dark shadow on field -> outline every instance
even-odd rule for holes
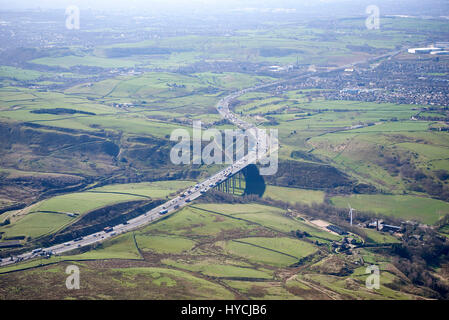
[[[261,176],[259,170],[256,165],[252,164],[251,164],[243,170],[243,173],[245,177],[246,185],[244,192],[244,195],[257,195],[260,197],[262,197],[266,189],[265,179]]]

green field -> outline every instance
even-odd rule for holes
[[[96,246],[94,249],[81,254],[71,254],[59,256],[53,256],[47,259],[37,259],[19,264],[1,268],[0,273],[5,273],[16,270],[21,270],[36,267],[42,265],[44,266],[67,261],[79,261],[113,259],[121,259],[126,260],[130,259],[135,260],[140,260],[142,259],[136,247],[134,240],[134,235],[130,233],[121,235]]]
[[[141,196],[154,198],[155,199],[164,198],[170,194],[175,192],[189,188],[196,183],[192,181],[174,180],[172,181],[164,181],[148,182],[125,184],[121,184],[109,185],[93,189],[87,192],[103,193],[139,195]]]
[[[180,236],[188,236],[194,234],[198,236],[213,236],[222,232],[224,233],[234,231],[238,231],[250,233],[256,227],[239,220],[223,217],[217,218],[217,215],[191,207],[187,207],[172,216],[167,220],[161,221],[144,229],[144,232],[151,233],[156,231],[160,233],[167,233]]]
[[[36,212],[37,213],[28,214],[18,221],[12,223],[11,225],[0,227],[0,232],[3,232],[3,237],[6,238],[21,236],[27,236],[34,238],[44,235],[56,232],[63,227],[71,223],[73,219],[64,214]]]
[[[349,202],[353,208],[357,209],[374,211],[373,212],[405,220],[416,220],[431,225],[436,223],[440,218],[449,213],[449,203],[439,200],[415,196],[410,196],[406,195],[402,196],[378,195],[354,195],[350,197],[334,197],[330,200],[338,207],[343,208],[347,208]]]
[[[66,56],[62,57],[55,57],[41,58],[30,61],[33,63],[45,65],[50,66],[56,66],[64,68],[69,68],[82,65],[85,66],[95,66],[105,68],[130,68],[134,67],[139,64],[137,61],[121,59],[107,59],[99,57],[91,56]]]
[[[89,260],[112,259],[142,259],[136,247],[132,233],[127,233],[114,238],[108,241],[96,248],[85,253],[78,255],[74,257],[66,257],[70,259],[74,258],[77,260]]]
[[[286,238],[265,238],[256,237],[252,238],[245,238],[217,244],[222,246],[225,251],[237,256],[247,259],[251,262],[268,264],[274,266],[287,266],[296,262],[305,257],[310,255],[316,251],[316,248],[311,244],[296,239]]]
[[[384,243],[401,243],[399,242],[401,241],[387,233],[379,232],[375,230],[367,229],[363,229],[363,231],[367,236],[367,241],[369,242],[381,244]]]
[[[140,248],[144,251],[149,251],[158,253],[163,254],[167,253],[180,254],[184,252],[188,251],[194,247],[195,242],[187,238],[171,236],[160,236],[156,235],[152,236],[150,235],[140,234],[136,236],[136,240]]]
[[[281,187],[268,185],[264,194],[264,198],[269,198],[274,200],[278,200],[294,204],[295,203],[302,203],[310,205],[314,203],[321,204],[324,200],[324,192],[320,191],[317,191],[301,189]]]
[[[224,243],[217,243],[218,246],[222,246],[224,251],[229,254],[244,258],[252,262],[278,267],[285,267],[293,264],[298,261],[295,257],[291,257],[291,256],[265,249],[250,245],[249,244],[232,241],[229,241]]]
[[[34,238],[53,233],[74,222],[79,218],[75,217],[69,217],[66,213],[75,213],[81,216],[96,209],[122,202],[165,198],[166,196],[179,190],[185,189],[194,184],[192,181],[156,181],[158,182],[132,184],[112,185],[94,189],[84,192],[68,194],[51,198],[41,202],[27,209],[28,213],[11,217],[11,224],[6,226],[0,227],[0,232],[4,232],[4,237],[27,236]]]
[[[322,238],[329,240],[337,240],[341,238],[339,237],[321,230],[296,219],[290,218],[283,215],[284,211],[278,208],[255,204],[240,205],[240,206],[224,204],[217,205],[215,204],[203,204],[197,206],[203,209],[226,214],[239,219],[243,219],[249,222],[259,224],[278,232],[289,233],[292,231],[300,230],[305,231],[315,237]]]
[[[258,270],[251,266],[245,267],[240,266],[236,265],[226,264],[213,264],[217,262],[215,261],[204,260],[196,263],[186,262],[188,261],[183,262],[171,260],[167,260],[163,261],[166,265],[200,273],[213,277],[228,278],[236,277],[241,278],[272,279],[272,275],[267,271],[262,271]]]
[[[308,270],[283,282],[275,275],[293,271],[289,266],[317,252],[318,248],[307,242],[280,234],[273,238],[273,229],[285,231],[302,227],[311,232],[316,229],[298,221],[281,217],[281,210],[272,207],[255,204],[232,205],[228,204],[198,204],[191,208],[186,208],[164,220],[131,233],[122,235],[107,241],[86,253],[41,259],[0,269],[1,278],[22,282],[33,274],[35,279],[65,277],[64,267],[67,263],[79,265],[87,287],[73,294],[62,293],[77,298],[88,292],[90,297],[124,297],[141,299],[182,298],[234,299],[235,294],[256,299],[304,299],[329,298],[326,294],[316,289],[317,283],[336,294],[345,295],[351,293],[351,297],[374,299],[398,297],[402,298],[407,296],[387,287],[375,294],[363,290],[363,275],[359,271],[351,277],[360,282],[358,291],[348,290],[345,286],[345,278],[329,276],[325,274],[309,274]],[[367,262],[375,263],[378,258],[369,253],[364,254]],[[1,273],[31,267],[39,267],[31,270],[19,271],[5,275]],[[393,280],[391,275],[382,280],[389,283]],[[120,190],[134,190],[129,187],[119,186]],[[9,295],[0,288],[0,295],[5,296]],[[54,294],[60,296],[59,290],[53,290]],[[263,234],[271,231],[270,237]],[[119,190],[114,185],[112,190]],[[116,290],[105,290],[112,287]],[[142,254],[138,252],[136,243]],[[102,279],[108,279],[108,284]]]
[[[43,74],[39,72],[31,70],[22,69],[13,67],[5,66],[0,66],[0,78],[8,78],[21,81],[25,81],[36,80],[40,78]]]

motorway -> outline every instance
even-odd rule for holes
[[[257,86],[251,88],[239,91],[230,95],[219,101],[216,107],[220,114],[241,129],[246,130],[256,142],[245,156],[226,168],[183,192],[175,198],[145,213],[122,224],[117,225],[107,231],[102,231],[82,237],[63,243],[46,248],[40,248],[26,253],[1,260],[0,266],[5,266],[20,262],[29,260],[47,255],[58,255],[83,247],[102,242],[123,233],[135,230],[162,218],[171,213],[173,213],[188,205],[193,201],[228,178],[240,171],[250,164],[255,163],[260,159],[268,154],[257,152],[257,147],[262,140],[270,137],[266,135],[265,130],[260,130],[253,125],[244,121],[239,118],[229,110],[229,103],[234,99],[250,91],[262,88],[264,86]],[[277,149],[268,149],[268,152],[272,152]]]

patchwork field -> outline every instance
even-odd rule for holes
[[[334,197],[330,199],[337,207],[346,208],[349,202],[354,209],[361,208],[363,211],[368,209],[373,212],[389,216],[393,216],[399,218],[407,220],[416,220],[431,225],[436,223],[442,217],[449,213],[449,203],[439,200],[432,199],[414,196],[410,196],[368,195],[354,195],[350,197]]]
[[[23,236],[34,238],[53,233],[76,221],[82,216],[91,211],[114,204],[131,201],[155,199],[162,199],[172,193],[185,189],[194,184],[192,181],[161,181],[157,182],[117,185],[110,185],[105,187],[95,188],[85,192],[75,193],[54,197],[22,210],[10,216],[11,224],[0,227],[0,232],[2,232],[4,238]],[[76,216],[71,217],[66,214],[76,214]]]
[[[281,187],[268,185],[264,194],[264,197],[269,198],[275,200],[279,200],[290,203],[304,203],[310,205],[314,203],[322,203],[324,199],[324,192],[320,191],[306,190],[302,189],[290,188]]]
[[[283,233],[302,227],[313,233],[314,228],[292,219],[282,218],[280,209],[256,204],[235,205],[209,204],[197,204],[192,207],[184,209],[166,219],[129,234],[121,235],[83,253],[77,253],[37,260],[0,269],[0,279],[4,284],[0,290],[1,298],[15,298],[15,292],[10,286],[21,287],[21,296],[32,297],[37,293],[24,284],[32,280],[36,285],[45,280],[45,285],[40,286],[39,296],[51,299],[70,298],[99,298],[176,299],[184,298],[217,299],[249,298],[254,299],[327,299],[346,294],[339,284],[347,282],[346,278],[334,276],[335,282],[323,274],[311,274],[309,270],[303,276],[303,266],[291,267],[305,257],[319,262],[327,253],[307,240],[300,240]],[[65,291],[65,268],[69,263],[79,265],[82,276],[82,289],[75,292]],[[368,298],[373,295],[362,288],[363,273],[357,268],[354,275],[359,281],[360,291],[351,291],[353,297]],[[386,288],[382,293],[376,293],[377,298],[393,298],[404,294]],[[318,279],[324,279],[320,285],[315,284]]]

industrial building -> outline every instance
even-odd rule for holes
[[[449,53],[449,51],[433,51],[435,52],[431,52],[430,54],[435,55],[448,55]]]
[[[428,47],[426,48],[414,48],[408,49],[408,53],[415,54],[430,54],[434,52],[443,51],[445,50],[443,48],[435,47]]]

